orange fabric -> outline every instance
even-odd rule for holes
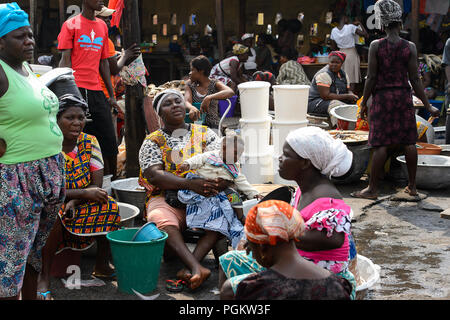
[[[108,58],[109,58],[113,57],[116,53],[114,44],[112,40],[108,38],[109,47]],[[109,99],[109,94],[105,84],[102,78],[101,79],[101,75],[99,75],[100,83],[103,91],[107,99],[108,97]],[[113,89],[114,91],[115,83],[115,77],[111,75],[111,81]]]
[[[361,97],[357,102],[358,109],[357,110],[357,120],[355,130],[369,131],[369,123],[365,120],[364,120],[359,117],[360,111],[360,105],[363,99],[363,97]]]
[[[184,230],[186,227],[186,215],[185,210],[180,209],[172,207],[165,201],[164,197],[153,197],[148,203],[146,213],[146,217],[148,222],[154,222],[159,229],[163,229],[168,226],[173,226],[180,230]]]
[[[250,210],[247,215],[244,228],[248,240],[254,243],[275,245],[279,242],[288,242],[301,236],[305,230],[305,225],[302,217],[299,211],[286,202],[277,200],[269,200],[258,204],[252,208]]]

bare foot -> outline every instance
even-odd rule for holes
[[[418,195],[416,187],[407,186],[406,188],[405,186],[404,192],[412,196],[416,196]]]
[[[192,276],[191,272],[188,269],[184,268],[177,272],[177,279],[180,279],[186,282],[187,283],[189,283]]]
[[[208,269],[203,267],[200,267],[198,271],[199,272],[193,272],[193,274],[189,281],[190,287],[191,289],[195,289],[201,286],[202,283],[206,280],[207,280],[211,273],[212,272]]]

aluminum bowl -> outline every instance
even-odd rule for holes
[[[450,187],[450,157],[446,156],[438,155],[418,155],[418,160],[416,178],[416,183],[418,188],[427,189],[439,189],[446,188]],[[407,177],[408,176],[407,171],[405,156],[400,156],[396,158],[401,164],[403,170]]]
[[[141,216],[143,216],[145,212],[145,205],[146,193],[144,188],[140,186],[138,182],[138,178],[129,178],[125,179],[116,180],[111,182],[111,188],[114,196],[117,201],[127,203],[136,206],[140,211]]]

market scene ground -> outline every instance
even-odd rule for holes
[[[450,63],[450,4],[448,0],[314,0],[314,5],[283,0],[276,4],[251,0],[179,2],[175,10],[162,1],[119,0],[43,1],[0,2],[0,300],[250,300],[450,300]]]

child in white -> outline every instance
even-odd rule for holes
[[[207,198],[201,196],[189,190],[180,190],[178,193],[179,200],[187,205],[186,214],[186,221],[189,228],[202,228],[218,231],[226,235],[235,243],[233,235],[233,230],[230,230],[230,225],[234,225],[234,232],[243,229],[242,225],[243,219],[242,202],[238,193],[233,188],[243,193],[250,199],[260,197],[259,192],[249,183],[244,175],[240,171],[238,160],[243,151],[243,139],[236,135],[223,137],[221,149],[197,155],[187,160],[180,166],[179,171],[195,170],[196,175],[188,174],[187,178],[199,178],[213,179],[220,178],[234,182],[231,187],[215,196]],[[225,221],[229,223],[229,233],[223,232]],[[229,207],[234,212],[233,217],[227,217],[227,213],[230,212]],[[240,226],[237,225],[234,218],[237,218]],[[239,232],[239,239],[243,234]]]

